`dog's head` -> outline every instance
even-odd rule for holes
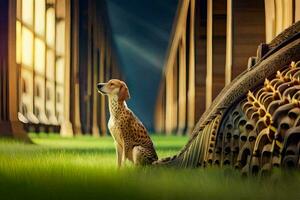
[[[112,79],[105,83],[98,83],[97,86],[98,92],[100,92],[102,94],[107,95],[113,97],[118,97],[119,102],[120,101],[124,101],[130,98],[130,96],[128,88],[125,82],[121,81],[117,79]]]

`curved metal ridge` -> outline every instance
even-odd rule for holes
[[[162,164],[168,166],[176,166],[185,168],[190,167],[195,168],[193,167],[205,166],[210,162],[212,161],[212,157],[209,154],[213,152],[215,145],[216,137],[221,117],[221,115],[219,115],[214,119],[206,126],[200,132],[194,139],[186,150],[181,154],[180,155],[173,158],[168,158],[162,161],[162,160],[159,161],[153,164]]]
[[[226,118],[226,116],[231,114],[231,108],[243,101],[248,91],[253,91],[262,84],[266,78],[272,79],[278,71],[288,67],[292,60],[300,60],[300,41],[299,37],[300,27],[300,23],[296,23],[292,28],[287,29],[288,34],[288,38],[292,38],[287,42],[283,40],[284,36],[280,35],[280,38],[271,42],[274,46],[275,43],[281,48],[276,51],[263,57],[255,66],[245,71],[232,81],[229,85],[224,88],[213,102],[212,104],[204,113],[193,130],[191,138],[188,142],[178,154],[172,157],[166,158],[158,161],[157,164],[172,163],[172,165],[178,165],[178,159],[184,156],[189,149],[193,148],[194,142],[207,126],[217,117]],[[214,160],[207,160],[212,163]],[[279,40],[281,44],[278,44]],[[191,166],[188,163],[187,166]]]
[[[242,99],[229,109],[225,115],[219,114],[202,129],[198,133],[183,152],[174,157],[158,161],[156,164],[170,166],[185,167],[194,167],[215,165],[220,166],[230,165],[240,170],[244,175],[253,174],[265,174],[270,172],[272,168],[277,167],[293,168],[300,167],[300,60],[296,63],[292,62],[290,66],[279,71],[270,79],[265,79],[264,83],[258,88],[248,92]]]
[[[300,167],[299,152],[300,154],[300,62],[296,63],[293,62],[290,67],[278,72],[272,80],[265,79],[263,86],[253,92],[249,91],[245,98],[229,111],[227,116],[223,118],[218,134],[216,147],[212,153],[213,160],[213,164],[222,166],[229,165],[241,170],[243,174],[263,174],[268,173],[273,167]]]

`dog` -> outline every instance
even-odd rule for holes
[[[130,98],[130,94],[127,86],[124,82],[117,79],[113,79],[105,83],[98,83],[97,86],[98,92],[104,95],[108,96],[109,105],[110,117],[108,124],[109,130],[115,142],[116,151],[117,157],[117,164],[119,167],[125,164],[127,159],[134,163],[136,165],[147,165],[151,164],[158,159],[156,152],[151,139],[147,133],[146,129],[141,122],[127,106],[126,101]]]

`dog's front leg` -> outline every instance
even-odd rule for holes
[[[121,145],[116,142],[115,143],[116,152],[117,158],[117,163],[118,167],[121,167],[122,161],[123,152],[122,149]]]
[[[129,149],[129,148],[125,143],[124,145],[122,155],[122,165],[124,166],[128,157]]]

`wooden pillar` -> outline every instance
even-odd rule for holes
[[[217,97],[221,90],[224,88],[225,84],[225,78],[226,70],[225,72],[226,58],[226,5],[227,7],[226,1],[222,0],[215,0],[213,1],[212,10],[212,14],[213,18],[212,19],[212,28],[213,26],[212,33],[212,69],[212,100]]]
[[[105,33],[106,32],[102,31],[101,38],[100,59],[100,63],[99,78],[99,82],[103,83],[104,81],[105,83],[105,68],[106,46]],[[100,98],[100,132],[102,136],[105,136],[107,134],[106,117],[106,99],[104,95],[101,95]]]
[[[182,33],[182,37],[179,43],[179,86],[178,113],[178,130],[177,134],[179,134],[179,135],[184,133],[186,126],[186,94],[187,90],[186,89],[186,30],[184,29]],[[183,27],[187,27],[186,26],[185,22]]]
[[[173,90],[174,85],[173,74],[173,67],[170,67],[166,69],[166,92],[165,90],[166,96],[166,108],[165,129],[167,135],[171,134],[173,130],[173,121],[172,123],[173,117],[173,102],[174,94],[173,96],[174,88]]]
[[[226,26],[226,55],[225,74],[225,85],[228,85],[231,81],[232,60],[232,0],[227,0],[227,7]]]
[[[170,67],[166,69],[165,76],[165,86],[166,84],[165,91],[166,100],[165,105],[165,128],[166,134],[172,134],[176,129],[178,125],[178,120],[177,122],[178,116],[178,85],[180,85],[180,78],[178,81],[178,66],[179,64],[177,60],[178,58],[178,54],[176,54],[176,55],[171,63]]]
[[[300,20],[300,1],[299,0],[295,0],[294,6],[294,10],[295,16],[294,14],[295,18],[294,21],[296,22]]]
[[[91,58],[92,60],[92,65],[91,67],[93,71],[92,76],[93,76],[92,90],[92,115],[92,135],[95,137],[99,137],[99,133],[98,120],[97,116],[98,106],[97,95],[99,95],[97,91],[97,87],[96,86],[98,82],[98,75],[97,56],[97,49],[96,47],[98,43],[98,28],[97,24],[98,20],[96,12],[96,6],[93,6],[92,10],[94,10],[91,12],[95,13],[92,20],[93,26],[93,40],[90,42],[94,42],[91,45],[92,50],[93,48],[92,54],[93,54]],[[92,1],[93,3],[95,2],[93,1]]]
[[[275,27],[276,35],[280,34],[283,28],[283,4],[282,0],[275,0],[275,14],[276,12],[275,19],[276,19],[275,23]]]
[[[283,29],[280,31],[282,31],[292,25],[293,21],[293,0],[284,0],[283,5]]]
[[[178,109],[179,93],[178,95],[179,89],[178,91],[180,83],[179,80],[179,67],[178,58],[178,54],[177,54],[174,60],[174,63],[172,69],[171,75],[173,80],[172,90],[172,102],[171,107],[172,105],[172,111],[171,122],[172,132],[176,132],[178,128]]]
[[[1,103],[0,112],[0,136],[11,136],[24,141],[30,142],[30,140],[23,128],[23,124],[18,120],[18,109],[19,107],[18,90],[19,72],[16,63],[16,0],[2,0],[0,3],[0,28],[1,26],[0,39],[1,46],[0,49],[0,91],[0,105]]]
[[[206,24],[207,16],[207,1],[200,1],[198,0],[194,3],[196,3],[195,8],[195,36],[196,34],[195,43],[195,98],[195,119],[198,120],[201,116],[204,111],[205,111],[206,95],[207,95],[206,90],[206,84],[207,64],[206,60],[207,56],[206,46],[207,42],[207,22]]]
[[[211,105],[212,99],[212,76],[213,70],[212,72],[213,64],[213,60],[212,56],[213,50],[213,46],[212,42],[213,42],[212,38],[213,34],[213,10],[213,4],[212,0],[208,0],[207,3],[207,60],[206,87],[206,109]]]
[[[155,108],[154,123],[155,132],[160,134],[161,133],[165,132],[164,127],[165,119],[164,115],[165,107],[164,97],[165,92],[164,87],[165,89],[165,82],[163,81],[161,81],[161,85],[160,85],[157,97],[157,100]]]
[[[79,80],[79,0],[73,0],[72,3],[72,42],[71,46],[72,60],[72,88],[71,86],[72,92],[72,105],[70,114],[71,116],[71,121],[73,125],[73,130],[75,135],[81,135],[82,133],[81,129],[80,114],[80,109]]]
[[[191,133],[195,123],[195,32],[194,28],[195,24],[195,0],[191,0],[190,3],[190,27],[186,27],[190,29],[189,34],[190,32],[189,39],[189,76],[188,103],[188,113],[187,126],[188,128],[187,133]]]
[[[70,57],[70,52],[71,44],[70,46],[71,36],[71,32],[70,34],[71,26],[71,4],[70,0],[66,0],[65,5],[66,5],[65,26],[65,71],[64,92],[64,120],[61,126],[61,128],[60,132],[62,136],[72,136],[73,134],[72,123],[71,125],[70,118],[70,74],[71,76],[70,65],[71,65],[70,61],[71,55]]]
[[[275,30],[275,7],[274,0],[265,0],[265,29],[266,35],[265,33],[266,41],[267,43],[271,42],[271,41],[275,36],[276,31]]]
[[[92,117],[92,91],[92,81],[93,83],[92,76],[92,68],[93,70],[92,61],[92,47],[93,33],[92,20],[94,15],[93,10],[92,2],[91,0],[87,0],[88,7],[86,11],[90,14],[87,14],[87,35],[88,33],[87,40],[87,63],[86,61],[87,67],[86,65],[87,71],[87,89],[85,98],[86,104],[86,113],[85,134],[89,134],[91,133]]]

